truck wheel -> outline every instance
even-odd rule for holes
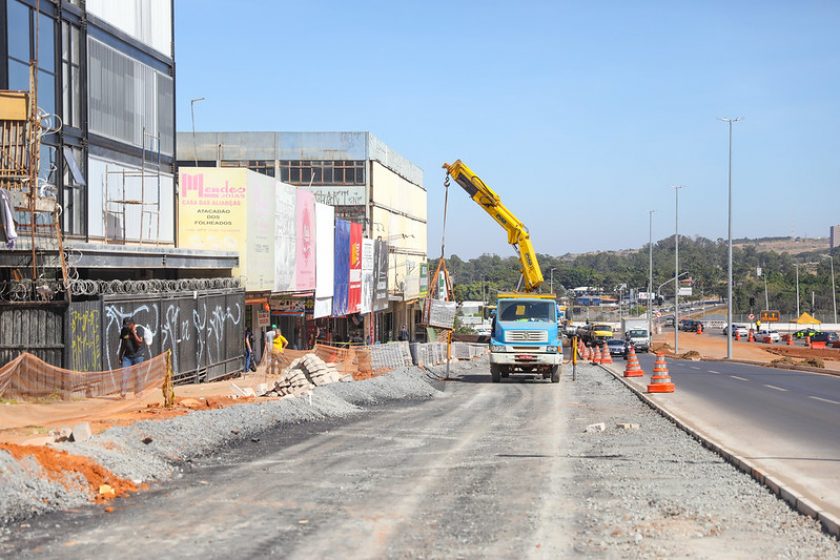
[[[501,367],[497,365],[491,365],[491,378],[493,383],[499,383],[501,380]]]
[[[559,383],[560,379],[561,366],[555,366],[552,368],[551,375],[551,383]]]

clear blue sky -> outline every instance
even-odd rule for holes
[[[727,128],[717,117],[744,116],[734,134],[734,235],[752,237],[772,235],[827,236],[829,226],[840,222],[840,1],[489,2],[241,1],[176,0],[177,129],[190,130],[189,98],[206,96],[196,111],[196,130],[369,130],[424,169],[429,198],[429,254],[438,255],[443,207],[441,162],[461,158],[472,167],[528,226],[539,252],[554,254],[639,247],[648,241],[648,210],[655,209],[654,238],[674,234],[674,184],[688,185],[680,194],[680,233],[715,238],[726,236]],[[512,255],[502,231],[453,182],[446,252],[471,257],[485,252]]]

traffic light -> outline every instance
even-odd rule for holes
[[[749,304],[750,308],[754,308],[756,303],[756,301],[755,297],[750,297],[749,300]]]

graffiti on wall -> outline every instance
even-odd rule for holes
[[[156,342],[157,338],[157,326],[160,322],[159,308],[158,303],[142,304],[135,307],[132,303],[122,302],[124,303],[106,304],[104,309],[105,323],[104,365],[107,370],[117,369],[121,367],[119,358],[120,336],[124,321],[128,319],[133,319],[137,325],[149,330]],[[154,342],[151,348],[144,345],[142,352],[144,358],[148,359],[157,354]]]
[[[75,308],[69,309],[68,321],[69,325],[69,368],[78,371],[98,371],[102,369],[101,315],[97,304],[97,307]]]

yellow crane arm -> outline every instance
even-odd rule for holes
[[[537,290],[544,280],[530,236],[526,227],[515,215],[502,204],[500,197],[477,176],[469,167],[460,160],[456,160],[453,164],[444,163],[443,167],[448,173],[469,195],[478,204],[508,233],[508,243],[515,247],[519,256],[521,271],[526,291],[531,292]]]

